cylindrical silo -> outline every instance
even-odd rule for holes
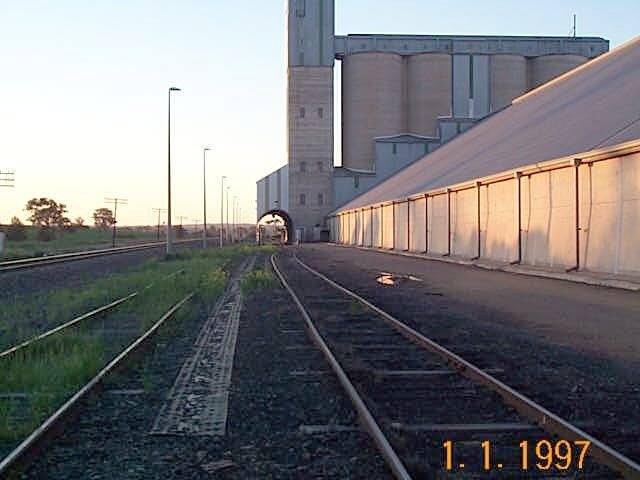
[[[420,54],[410,56],[407,61],[407,71],[408,103],[407,107],[408,127],[410,133],[428,136],[435,136],[438,124],[437,117],[451,115],[451,58],[449,54],[433,53],[431,54]]]
[[[342,65],[342,145],[343,166],[357,169],[372,170],[374,163],[374,137],[401,133],[403,121],[403,62],[401,56],[393,53],[358,53],[345,56]]]
[[[491,56],[491,101],[492,111],[496,111],[510,104],[513,99],[524,94],[527,90],[527,62],[524,56],[508,54],[496,54]]]
[[[545,55],[529,59],[529,89],[535,88],[564,73],[586,62],[587,58],[583,56],[575,55]]]

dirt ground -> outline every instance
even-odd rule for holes
[[[336,276],[343,268],[358,274],[361,284],[344,285],[362,289],[376,285],[376,279],[381,272],[414,276],[420,279],[424,295],[437,295],[446,305],[447,310],[455,314],[475,317],[498,326],[502,325],[517,329],[550,344],[571,348],[578,352],[613,361],[626,368],[640,370],[640,293],[555,280],[485,270],[442,262],[418,259],[378,252],[319,244],[304,246],[299,252],[300,256],[324,273],[340,281]],[[397,293],[403,288],[395,286]]]

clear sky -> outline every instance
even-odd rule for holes
[[[174,96],[172,111],[173,214],[187,216],[186,224],[202,218],[202,147],[209,146],[214,150],[207,153],[208,222],[220,221],[220,175],[227,175],[231,198],[237,195],[244,221],[255,221],[255,181],[285,164],[285,25],[283,0],[247,0],[240,2],[217,0],[0,0],[0,171],[15,171],[15,188],[0,188],[0,222],[7,222],[14,214],[25,220],[24,206],[30,197],[50,197],[68,206],[70,219],[81,215],[89,223],[94,209],[105,206],[104,197],[125,197],[129,204],[119,209],[119,224],[155,224],[154,207],[166,207],[167,114],[167,90],[171,85],[184,89]],[[637,35],[640,1],[475,1],[433,2],[422,0],[336,0],[336,34],[369,33],[523,35],[569,35],[573,13],[577,14],[577,35],[609,38],[612,49]]]

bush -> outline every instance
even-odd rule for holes
[[[54,239],[55,237],[54,231],[52,228],[43,226],[38,231],[37,235],[37,239],[41,241],[50,241]]]
[[[255,269],[245,274],[240,283],[240,287],[243,294],[246,296],[253,294],[257,292],[272,290],[276,287],[277,283],[276,279],[272,273],[265,268],[258,268],[260,269]]]
[[[22,241],[26,240],[27,236],[26,228],[18,218],[14,216],[11,220],[11,225],[7,228],[6,232],[8,240],[15,241]]]

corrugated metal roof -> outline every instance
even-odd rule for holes
[[[613,145],[640,138],[640,36],[624,45],[573,70],[515,100],[512,105],[486,119],[432,153],[415,162],[372,189],[336,210],[343,211],[401,198],[532,164]]]

